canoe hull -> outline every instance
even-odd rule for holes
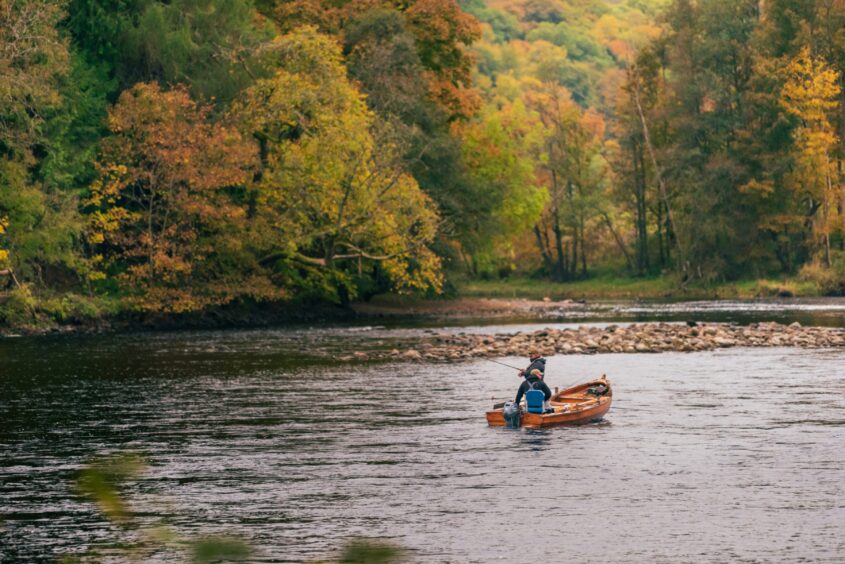
[[[555,411],[554,413],[542,414],[522,413],[522,426],[528,428],[540,428],[561,425],[576,425],[589,423],[601,420],[611,407],[612,399],[612,390],[608,378],[604,377],[576,386],[553,395],[550,402]],[[491,426],[506,426],[502,408],[486,412],[487,423]],[[608,387],[608,392],[599,398],[587,394],[587,389],[600,383]]]

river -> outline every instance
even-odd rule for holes
[[[557,387],[606,372],[614,384],[614,404],[604,422],[580,427],[532,431],[487,428],[483,414],[492,401],[513,395],[519,379],[507,369],[483,360],[456,364],[331,362],[331,351],[411,340],[429,327],[344,327],[0,339],[0,561],[31,561],[78,553],[113,538],[115,531],[73,488],[74,475],[93,455],[124,451],[144,453],[148,471],[127,485],[127,497],[149,523],[164,519],[186,537],[225,532],[246,538],[257,560],[298,562],[326,557],[352,535],[387,539],[411,549],[412,560],[422,562],[523,562],[568,560],[575,562],[842,562],[845,555],[845,354],[842,350],[728,349],[704,353],[580,355],[550,357],[546,380]],[[741,310],[743,316],[761,320],[776,316]],[[836,309],[811,313],[835,320]]]

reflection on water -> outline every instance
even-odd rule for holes
[[[583,324],[591,322],[606,323],[624,321],[634,322],[655,321],[670,321],[732,322],[744,324],[760,321],[775,321],[788,324],[797,321],[805,325],[845,327],[845,297],[826,297],[822,298],[764,298],[748,300],[706,300],[698,301],[652,300],[625,301],[607,300],[578,303],[573,302],[557,307],[543,308],[532,315],[498,318],[497,324],[526,324],[536,327],[538,316],[546,322]],[[438,328],[444,325],[444,319],[435,317],[410,319],[404,318],[386,317],[383,322],[388,326],[393,325]],[[453,327],[464,327],[470,330],[478,330],[477,326],[490,325],[490,319],[461,316],[449,318],[446,322]]]
[[[350,536],[383,537],[412,548],[418,561],[482,562],[555,560],[590,561],[842,561],[845,544],[845,352],[786,349],[733,349],[691,354],[566,356],[550,358],[548,380],[551,387],[606,372],[615,384],[614,406],[602,424],[536,431],[487,428],[483,415],[492,400],[514,395],[518,379],[505,368],[483,361],[451,365],[399,364],[330,365],[305,355],[314,348],[338,346],[356,332],[340,330],[301,334],[284,330],[0,341],[0,513],[0,560],[31,560],[79,550],[110,537],[109,525],[70,490],[74,473],[91,455],[125,449],[145,452],[152,467],[128,492],[153,522],[162,516],[184,535],[229,532],[246,536],[262,559],[297,561],[320,557]]]
[[[681,321],[694,320],[704,322],[730,322],[744,324],[760,321],[775,321],[788,324],[797,321],[805,325],[845,327],[845,298],[762,298],[750,300],[667,301],[663,300],[585,302],[547,310],[542,315],[545,320],[565,323],[629,321],[633,322],[656,321]]]
[[[639,321],[682,321],[693,319],[697,321],[749,323],[762,320],[789,323],[797,321],[805,325],[826,326],[845,326],[845,298],[766,298],[751,300],[720,300],[681,302],[652,301],[590,304],[586,308],[586,318],[604,318],[609,315],[612,319],[629,319]]]

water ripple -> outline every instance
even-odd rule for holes
[[[845,528],[845,352],[786,349],[734,349],[695,354],[565,356],[549,358],[549,385],[562,385],[580,377],[608,373],[615,386],[616,401],[603,424],[533,431],[488,428],[482,416],[491,399],[512,396],[518,381],[509,371],[482,361],[455,365],[321,364],[278,351],[268,333],[258,343],[241,335],[206,336],[201,349],[192,334],[151,335],[150,342],[131,345],[122,337],[0,345],[0,500],[0,560],[39,560],[82,551],[112,538],[113,528],[71,489],[75,473],[92,455],[129,449],[147,454],[149,471],[126,489],[142,520],[165,519],[184,534],[237,533],[249,538],[260,560],[294,562],[323,557],[350,535],[390,538],[411,548],[417,561],[487,562],[548,560],[552,552],[577,562],[843,561]]]

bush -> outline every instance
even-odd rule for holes
[[[830,267],[826,267],[818,260],[814,261],[803,266],[800,272],[801,279],[813,282],[818,285],[821,293],[828,295],[845,295],[845,252],[841,251],[832,252],[832,263]]]
[[[93,322],[120,313],[120,303],[117,299],[100,296],[93,297],[77,294],[66,294],[54,297],[38,297],[32,293],[30,287],[25,285],[6,294],[0,294],[0,326],[19,328],[37,328],[44,329],[53,327],[57,324],[75,324],[80,325]]]
[[[13,290],[6,295],[4,301],[0,301],[0,325],[13,326],[20,326],[31,325],[36,322],[36,313],[37,301],[30,290],[28,286],[22,286]]]
[[[799,293],[794,283],[787,281],[782,281],[762,279],[756,282],[756,292],[753,294],[757,297],[794,297]]]
[[[49,317],[60,323],[82,324],[101,318],[107,314],[116,313],[114,305],[104,298],[98,297],[92,297],[76,294],[66,294],[61,297],[43,300],[40,306],[41,311]]]

